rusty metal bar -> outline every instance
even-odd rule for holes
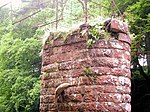
[[[111,0],[112,10],[111,18],[112,17],[114,17],[114,0]]]
[[[58,0],[56,0],[56,30],[58,27],[58,20],[57,22],[58,18]]]

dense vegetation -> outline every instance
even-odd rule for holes
[[[23,0],[21,7],[17,9],[16,8],[10,9],[9,4],[5,6],[0,6],[0,112],[38,112],[39,110],[40,79],[41,59],[40,53],[42,48],[41,38],[45,38],[49,34],[50,30],[56,30],[56,26],[60,30],[68,28],[75,24],[85,21],[86,13],[86,9],[83,3],[84,0],[58,0],[58,10],[57,7],[57,0],[44,0],[40,3],[39,0]],[[132,47],[132,62],[131,66],[132,78],[132,112],[150,112],[150,7],[149,0],[115,0],[115,11],[114,16],[118,18],[122,18],[124,21],[128,22],[130,26],[130,30],[133,42]],[[104,18],[111,17],[111,0],[88,0],[88,21],[93,22],[102,21]],[[141,59],[145,59],[141,64]]]

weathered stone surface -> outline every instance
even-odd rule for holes
[[[118,40],[126,42],[131,45],[132,41],[131,43],[131,37],[130,39],[129,34],[119,33]]]
[[[40,96],[40,103],[53,103],[54,101],[54,97],[56,96],[52,95],[44,95]]]
[[[85,39],[81,38],[79,34],[73,34],[64,41],[63,39],[59,38],[54,41],[52,46],[47,42],[52,40],[48,39],[46,43],[43,48],[42,63],[41,89],[40,104],[40,112],[55,112],[59,111],[68,112],[79,112],[77,111],[84,112],[131,112],[131,107],[130,103],[131,99],[130,95],[131,89],[131,84],[130,77],[131,79],[130,64],[131,59],[130,52],[130,48],[131,42],[130,37],[126,34],[128,33],[128,29],[126,25],[116,20],[112,20],[111,25],[111,30],[120,34],[118,40],[111,38],[108,40],[103,39],[99,40],[91,47],[87,49],[87,44]],[[55,91],[58,86],[64,83],[68,83],[72,86],[65,89],[62,94],[58,98],[57,103],[55,97]]]
[[[128,32],[128,26],[124,23],[116,19],[112,19],[111,22],[110,26],[110,30],[115,32],[118,33],[123,33],[127,34]]]
[[[91,57],[87,57],[89,58],[79,59],[78,59],[74,61],[72,60],[73,61],[68,61],[60,63],[56,63],[52,64],[42,67],[42,71],[45,72],[54,72],[66,70],[76,69],[88,67],[99,67],[99,66],[103,67],[118,68],[116,67],[123,69],[129,69],[130,67],[130,61],[129,61],[125,59],[108,58],[106,57],[97,57],[93,58]]]

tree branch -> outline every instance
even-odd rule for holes
[[[5,4],[1,6],[0,5],[0,9],[11,3],[12,2],[10,2]]]
[[[83,12],[85,11],[85,7],[83,2],[81,1],[83,0],[77,0],[82,4]]]
[[[147,83],[150,83],[149,80],[150,82],[150,77],[148,76],[147,75],[144,71],[142,66],[140,64],[138,58],[138,56],[136,56],[136,60],[135,61],[136,63],[139,67],[139,71],[142,76],[149,82]]]
[[[39,25],[35,27],[32,28],[35,28],[42,27],[56,22],[62,20],[62,18],[55,20],[48,23]]]
[[[90,1],[93,3],[102,7],[108,9],[106,10],[110,10],[108,7],[104,6],[103,5],[93,1]]]
[[[35,12],[32,14],[28,16],[27,16],[24,18],[20,20],[13,23],[12,22],[13,25],[23,21],[27,19],[40,12],[42,10],[38,10],[40,11]]]
[[[63,8],[62,6],[62,13],[61,11],[62,20],[63,18],[64,9],[68,0],[65,0],[64,4],[63,2],[62,4]]]
[[[133,54],[149,54],[150,52],[150,51],[144,51],[138,52],[134,51],[130,53]]]

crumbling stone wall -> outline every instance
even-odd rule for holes
[[[41,93],[40,98],[40,112],[64,111],[65,112],[86,112],[90,111],[97,112],[131,112],[131,107],[130,103],[131,99],[130,93],[131,89],[130,74],[130,47],[131,41],[128,35],[128,30],[125,24],[121,23],[117,20],[111,20],[111,31],[118,33],[118,40],[112,37],[108,40],[102,39],[98,40],[92,47],[88,48],[87,47],[86,39],[80,37],[78,33],[70,35],[65,42],[61,37],[55,40],[51,46],[48,41],[49,41],[51,37],[49,37],[43,48],[42,69]],[[65,88],[61,95],[55,103],[56,88],[60,85],[64,83],[68,83],[72,86]]]

